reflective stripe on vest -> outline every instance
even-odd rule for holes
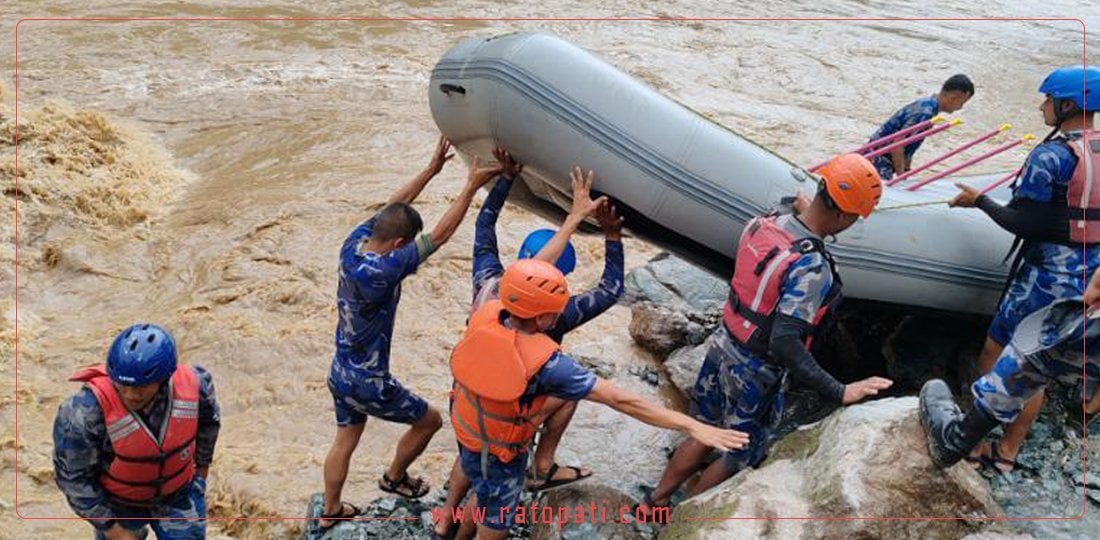
[[[769,343],[774,314],[780,298],[780,289],[791,265],[807,253],[820,252],[826,260],[835,283],[827,297],[814,315],[811,325],[816,327],[839,299],[840,282],[831,258],[819,240],[808,238],[796,238],[777,222],[777,216],[772,215],[753,219],[746,226],[740,238],[735,260],[734,274],[731,279],[729,297],[723,309],[723,322],[732,339],[762,358],[770,358]],[[809,347],[813,338],[812,331],[804,343]]]
[[[134,413],[127,409],[101,365],[80,371],[70,379],[83,381],[95,396],[104,415],[107,433],[114,457],[99,478],[101,485],[110,496],[127,504],[146,506],[160,503],[188,485],[194,476],[194,454],[198,423],[199,380],[190,366],[180,365],[168,382],[169,408],[156,434]]]
[[[530,405],[524,406],[519,402],[529,382],[558,349],[558,345],[544,334],[525,334],[503,326],[500,321],[504,311],[500,300],[490,300],[472,315],[467,330],[452,354],[450,363],[455,382],[454,403],[451,417],[457,440],[467,450],[480,453],[483,475],[487,475],[488,457],[491,453],[504,463],[510,462],[531,443],[537,427],[530,420],[531,415],[540,411],[547,396],[536,396]]]
[[[1070,241],[1076,243],[1100,243],[1100,183],[1096,182],[1095,176],[1097,167],[1100,166],[1100,132],[1085,129],[1079,139],[1065,141],[1076,157],[1077,163],[1066,189],[1066,204],[1069,209],[1069,221]]]

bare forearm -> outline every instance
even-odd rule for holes
[[[450,206],[434,227],[431,233],[431,237],[433,244],[436,248],[440,247],[448,241],[462,221],[472,201],[476,188],[471,188],[467,186]]]
[[[535,258],[549,263],[554,264],[564,251],[567,244],[572,234],[576,232],[583,220],[583,218],[570,213],[566,218],[562,225],[558,230],[536,255]]]
[[[392,194],[387,202],[388,204],[399,203],[411,204],[418,196],[427,184],[434,176],[430,169],[425,169],[419,175],[402,186]]]
[[[621,391],[619,396],[606,404],[616,410],[643,422],[657,427],[687,432],[692,420],[684,414],[661,407],[638,395]]]

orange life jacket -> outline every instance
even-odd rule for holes
[[[1100,166],[1100,131],[1084,130],[1080,139],[1065,141],[1077,158],[1077,164],[1066,190],[1066,203],[1070,211],[1070,241],[1076,243],[1100,244],[1100,174],[1097,170]]]
[[[169,382],[169,395],[170,403],[165,422],[161,427],[159,437],[134,413],[125,406],[106,373],[105,366],[101,364],[78,370],[69,380],[83,382],[93,393],[104,414],[105,422],[114,457],[99,478],[100,484],[113,497],[124,503],[143,505],[157,504],[189,484],[193,478],[195,466],[194,455],[198,424],[199,386],[198,378],[189,366],[179,365]]]
[[[504,309],[500,300],[490,300],[472,315],[464,335],[452,353],[450,363],[455,382],[454,401],[451,418],[457,440],[466,449],[481,454],[483,474],[487,474],[488,455],[492,454],[505,464],[526,450],[538,428],[529,418],[542,408],[547,396],[538,396],[526,407],[519,400],[530,381],[559,348],[558,344],[544,334],[528,334],[503,326],[500,321]]]

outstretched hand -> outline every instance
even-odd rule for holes
[[[510,181],[515,179],[522,171],[523,165],[516,162],[508,151],[503,147],[497,146],[493,151],[493,155],[502,168],[502,177]]]
[[[480,167],[479,158],[475,155],[471,161],[467,182],[467,189],[474,191],[478,190],[490,181],[500,175],[503,169],[499,164],[485,167]]]
[[[598,207],[595,216],[607,240],[621,240],[621,232],[624,220],[617,212],[613,204],[609,202]]]
[[[875,376],[848,384],[845,387],[842,400],[843,405],[848,405],[862,400],[862,399],[876,395],[882,390],[889,388],[894,383],[891,380]]]
[[[724,451],[739,450],[745,447],[750,441],[749,434],[739,431],[726,429],[722,429],[704,424],[700,422],[695,422],[695,424],[689,431],[689,435],[696,440],[704,445]]]
[[[601,205],[606,204],[607,200],[607,196],[601,196],[594,200],[590,196],[591,189],[594,181],[594,173],[591,169],[584,175],[579,167],[574,167],[571,172],[572,190],[572,209],[570,214],[583,219],[589,217],[598,210]]]
[[[446,137],[441,136],[438,141],[429,164],[425,167],[429,176],[434,176],[439,174],[447,161],[451,160],[455,154],[450,151],[452,147],[450,142]]]
[[[961,191],[948,203],[949,207],[959,207],[968,208],[976,206],[976,201],[981,195],[980,191],[977,189],[962,183],[954,183]]]

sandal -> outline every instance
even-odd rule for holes
[[[987,459],[984,455],[982,459],[986,459],[986,463],[1002,476],[1010,476],[1017,470],[1035,473],[1035,470],[1021,464],[1016,460],[1003,457],[1000,452],[999,441],[993,441],[990,445],[991,454]],[[1007,471],[1000,466],[1008,466]]]
[[[389,479],[385,472],[382,476],[378,484],[380,490],[410,499],[417,499],[427,494],[430,490],[430,484],[421,478],[412,479],[406,471],[399,480],[395,481]]]
[[[525,487],[526,491],[537,492],[546,491],[584,480],[592,476],[593,472],[589,471],[585,475],[580,467],[572,466],[568,466],[562,467],[555,463],[553,463],[541,483],[539,483],[539,474],[529,475]],[[574,475],[569,478],[554,479],[557,472],[563,469],[568,469],[573,471]]]
[[[644,493],[642,502],[636,504],[632,507],[631,512],[637,521],[639,513],[639,508],[644,505],[647,509],[643,514],[643,523],[653,523],[656,521],[652,519],[658,515],[653,509],[660,508],[670,509],[665,515],[666,521],[671,514],[671,500],[663,505],[657,505],[651,497],[651,492]],[[667,520],[666,522],[662,524],[667,524]]]
[[[319,518],[316,518],[317,525],[320,533],[326,532],[336,526],[342,521],[350,520],[361,514],[362,510],[353,504],[344,502],[341,502],[340,510],[334,514],[326,514],[322,513]],[[325,520],[330,521],[330,524],[326,526],[320,523]],[[352,509],[350,513],[344,510],[348,508]]]

